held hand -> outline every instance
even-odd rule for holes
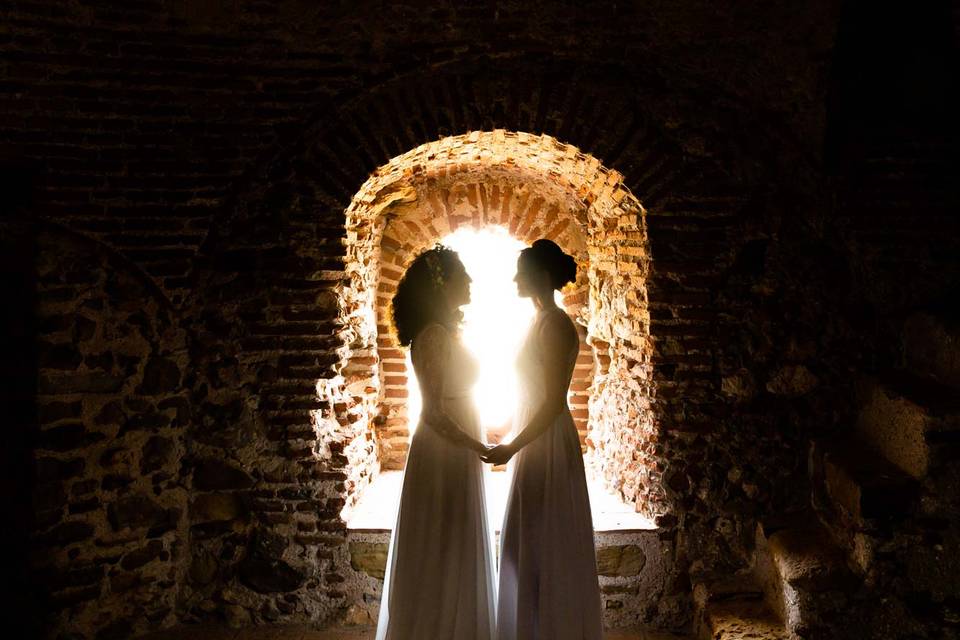
[[[485,462],[497,465],[506,464],[515,453],[509,444],[501,444],[488,451],[485,455],[481,456],[481,459]]]
[[[492,445],[482,443],[478,443],[474,448],[475,451],[482,460],[484,460],[485,456],[495,447]]]

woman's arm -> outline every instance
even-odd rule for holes
[[[519,450],[543,434],[561,412],[566,405],[568,389],[567,370],[567,355],[579,339],[576,330],[569,319],[565,315],[555,314],[545,320],[538,337],[542,357],[545,397],[531,419],[523,429],[511,442],[496,446],[483,459],[494,464],[503,464]]]
[[[440,325],[434,325],[425,329],[417,339],[416,350],[411,354],[423,401],[421,422],[431,428],[454,444],[482,453],[488,451],[486,445],[470,436],[461,429],[459,424],[446,413],[443,399],[447,376],[447,364],[451,347],[449,332]]]

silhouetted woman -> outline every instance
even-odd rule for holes
[[[411,440],[403,481],[398,514],[389,552],[376,639],[381,640],[491,640],[494,632],[496,604],[492,540],[487,522],[482,465],[479,455],[488,451],[470,391],[477,377],[477,364],[459,341],[460,306],[470,301],[470,280],[456,252],[439,245],[419,255],[404,274],[393,300],[393,319],[400,345],[411,348],[411,358],[423,400],[420,421]]]
[[[551,241],[542,239],[520,253],[515,280],[519,296],[531,298],[538,312],[517,359],[520,389],[520,397],[512,441],[493,448],[483,459],[499,465],[515,456],[513,474],[501,535],[497,640],[600,640],[602,636],[601,608],[596,566],[592,521],[579,438],[567,402],[567,394],[579,350],[579,337],[571,319],[554,303],[554,291],[575,280],[576,262]]]

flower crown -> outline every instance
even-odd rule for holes
[[[441,246],[439,245],[429,251],[425,257],[425,261],[431,273],[431,279],[434,287],[438,289],[443,286],[445,280],[440,255]]]

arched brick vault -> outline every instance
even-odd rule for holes
[[[408,438],[405,410],[406,374],[404,356],[388,334],[389,302],[404,269],[419,251],[461,226],[500,225],[527,243],[541,236],[553,239],[578,260],[580,278],[564,291],[568,311],[580,320],[586,339],[596,346],[604,365],[593,386],[591,435],[597,466],[618,490],[655,461],[620,455],[622,450],[634,452],[643,441],[656,438],[649,412],[651,398],[649,320],[645,282],[649,263],[643,207],[622,183],[622,177],[588,155],[552,137],[500,131],[475,132],[426,144],[395,158],[375,172],[358,191],[346,213],[348,284],[342,291],[343,317],[360,339],[346,385],[354,384],[353,399],[368,404],[367,416],[352,433],[336,433],[337,439],[350,439],[344,450],[350,462],[349,490],[361,486],[377,467],[369,440],[370,420],[376,414],[382,467],[403,468]],[[588,391],[593,381],[593,357],[585,342],[571,403],[582,437],[587,436]],[[655,487],[642,486],[644,508],[656,493]],[[626,389],[631,383],[643,390],[635,394]],[[639,500],[636,487],[627,489]]]
[[[535,74],[521,78],[493,71],[469,76],[451,70],[386,84],[317,121],[296,143],[265,164],[261,174],[236,201],[230,216],[214,225],[216,233],[206,251],[198,288],[217,305],[251,306],[236,332],[247,335],[237,355],[242,359],[273,361],[266,371],[278,373],[276,381],[260,381],[256,388],[261,398],[259,420],[293,432],[310,434],[303,414],[285,408],[314,402],[314,381],[350,372],[341,366],[339,357],[358,344],[352,327],[337,322],[336,293],[345,283],[343,212],[370,172],[394,157],[447,133],[455,134],[494,126],[548,133],[589,153],[623,175],[623,185],[641,198],[649,214],[651,250],[654,259],[649,289],[653,325],[665,328],[655,346],[654,372],[661,371],[664,404],[675,390],[692,385],[707,386],[712,358],[704,337],[711,329],[709,279],[722,265],[710,263],[723,248],[727,224],[741,203],[741,186],[704,161],[686,155],[649,122],[636,92],[625,92],[622,78],[601,73],[595,77]],[[703,418],[692,404],[668,415],[667,428],[682,415],[686,426]],[[341,407],[340,422],[355,420],[350,408]]]
[[[568,312],[580,317],[582,338],[586,338],[588,288],[586,275],[590,262],[587,250],[586,232],[588,225],[585,206],[578,206],[563,194],[548,195],[557,185],[544,184],[543,178],[556,168],[542,167],[544,174],[539,176],[514,166],[498,167],[479,159],[478,166],[471,171],[454,158],[456,166],[445,169],[440,165],[428,175],[417,174],[411,202],[392,206],[386,214],[379,254],[380,274],[375,304],[381,391],[380,411],[377,417],[381,468],[400,469],[404,465],[409,436],[406,411],[407,375],[405,353],[397,348],[390,335],[390,302],[403,271],[415,255],[432,242],[462,227],[479,229],[489,225],[500,226],[528,244],[541,236],[557,242],[578,261],[579,280],[564,289],[564,302]],[[580,359],[575,368],[573,384],[575,390],[570,399],[581,441],[586,438],[588,389],[593,377],[593,354],[586,342],[582,342]],[[486,134],[475,141],[458,140],[468,148],[483,149],[504,148],[503,140],[495,142]],[[515,139],[517,134],[505,134],[507,139]],[[548,139],[534,142],[549,145]],[[433,164],[444,160],[433,157]]]
[[[217,387],[198,382],[197,424],[206,424],[195,441],[205,456],[220,455],[250,469],[257,484],[256,499],[250,505],[250,530],[275,530],[295,537],[312,563],[341,562],[340,512],[350,494],[351,457],[345,432],[364,430],[372,411],[369,366],[376,362],[368,326],[344,315],[343,293],[351,278],[345,210],[371,173],[395,157],[447,134],[457,136],[476,130],[502,129],[550,135],[594,157],[623,176],[623,185],[644,203],[651,261],[647,284],[652,352],[650,366],[657,396],[650,418],[659,425],[659,438],[619,449],[623,465],[651,461],[620,488],[628,499],[647,505],[665,530],[694,517],[705,524],[717,511],[727,490],[724,480],[704,473],[697,461],[726,449],[718,444],[730,436],[715,426],[728,409],[720,390],[718,337],[724,329],[715,303],[718,287],[740,241],[735,239],[748,189],[704,158],[710,154],[689,155],[678,144],[685,131],[665,129],[643,110],[642,89],[602,68],[596,74],[551,72],[493,61],[486,69],[433,69],[380,86],[319,117],[294,143],[265,160],[259,173],[248,178],[226,215],[215,222],[196,274],[197,366],[203,371],[216,370]],[[192,554],[218,554],[226,537],[205,533]],[[640,360],[623,362],[627,369],[646,366]],[[310,598],[327,603],[325,593],[313,591]],[[374,456],[372,433],[368,455]]]

